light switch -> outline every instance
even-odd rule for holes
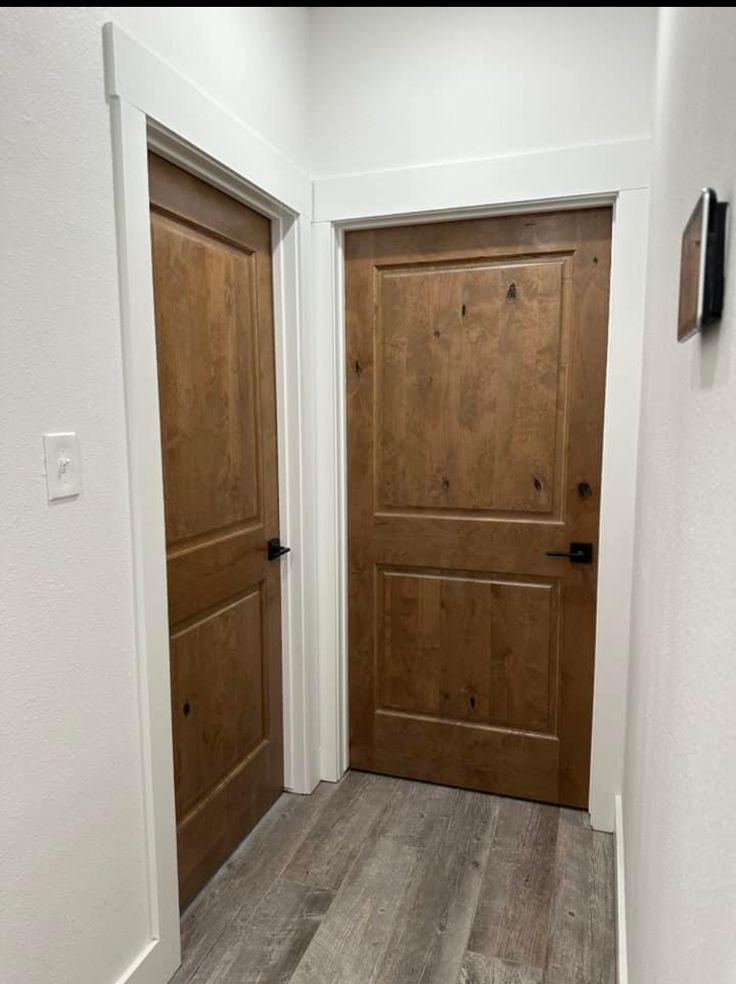
[[[44,444],[48,497],[49,501],[79,495],[81,491],[81,467],[78,437],[76,433],[75,432],[44,434]]]

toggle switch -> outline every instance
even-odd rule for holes
[[[44,434],[44,445],[48,501],[76,496],[81,493],[81,467],[78,436],[75,432]]]

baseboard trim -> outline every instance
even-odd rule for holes
[[[148,968],[153,961],[155,952],[160,943],[156,939],[149,941],[124,972],[117,980],[115,984],[139,984],[146,979]]]
[[[176,972],[180,963],[178,938],[173,946],[166,947],[160,939],[151,939],[143,948],[124,972],[117,979],[115,984],[164,984],[169,981]]]
[[[622,795],[616,794],[615,800],[614,853],[615,903],[616,937],[617,980],[618,984],[629,984],[627,953],[626,900],[624,834]]]

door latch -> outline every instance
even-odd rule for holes
[[[267,559],[270,561],[277,559],[289,552],[291,548],[282,545],[279,537],[275,537],[267,541]]]
[[[568,558],[570,563],[585,564],[592,564],[593,560],[593,547],[592,543],[586,542],[571,542],[569,552],[546,551],[546,555],[550,557],[555,557]]]

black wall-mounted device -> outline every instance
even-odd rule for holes
[[[714,189],[706,188],[702,192],[685,228],[682,239],[680,282],[680,298],[678,318],[678,341],[684,341],[692,335],[720,318],[722,313],[724,292],[725,240],[727,203],[719,202]]]

